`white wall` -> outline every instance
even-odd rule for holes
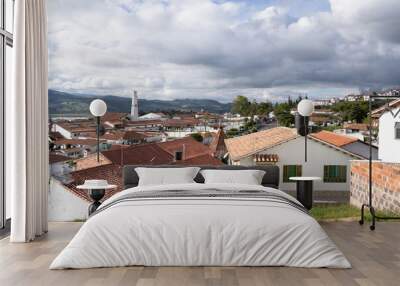
[[[71,132],[70,132],[59,125],[55,123],[54,125],[53,123],[53,131],[55,132],[59,132],[64,138],[68,139],[72,139],[73,136],[72,136]]]
[[[400,163],[400,139],[395,139],[395,122],[400,122],[400,118],[399,114],[395,119],[390,112],[386,112],[379,118],[379,144],[378,157],[381,161],[395,163]],[[392,111],[395,115],[399,109],[396,109]]]
[[[320,191],[349,191],[350,179],[350,160],[354,159],[354,158],[337,150],[310,139],[308,141],[308,160],[306,164],[304,161],[304,136],[290,141],[274,147],[259,154],[277,154],[279,157],[279,161],[277,165],[280,169],[280,189],[285,191],[296,190],[296,183],[283,183],[283,165],[302,165],[302,176],[314,176],[323,178],[324,172],[324,165],[347,165],[347,179],[346,183],[324,183],[323,180],[314,182],[314,189]],[[245,165],[250,166],[255,164],[252,158],[248,157],[240,161],[240,165]]]
[[[67,190],[65,188],[60,182],[52,178],[50,183],[50,187],[48,201],[48,221],[63,221],[86,220],[88,213],[88,207],[90,203],[78,197]]]

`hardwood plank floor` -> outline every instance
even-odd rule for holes
[[[353,268],[348,270],[336,269],[311,269],[280,267],[133,267],[78,270],[63,270],[51,271],[47,268],[54,258],[65,246],[81,226],[81,223],[50,223],[50,230],[48,234],[29,244],[10,244],[7,238],[0,241],[0,285],[7,286],[30,285],[28,286],[45,285],[69,286],[76,285],[100,285],[173,286],[188,285],[211,286],[216,285],[241,286],[288,285],[380,285],[385,286],[400,285],[400,280],[398,276],[400,272],[400,222],[379,222],[375,232],[369,231],[368,225],[360,226],[355,222],[333,222],[321,224],[352,264]]]

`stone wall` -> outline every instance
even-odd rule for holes
[[[372,192],[373,206],[378,210],[387,211],[400,214],[400,163],[389,163],[374,161],[372,171]],[[369,195],[369,166],[368,161],[351,161],[351,173],[350,196],[350,204],[360,207],[364,203],[368,203]]]

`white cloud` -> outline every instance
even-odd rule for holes
[[[68,91],[105,94],[128,95],[134,87],[144,96],[150,98],[207,97],[226,101],[238,94],[245,94],[258,99],[270,98],[274,99],[304,91],[317,97],[319,92],[324,96],[331,90],[332,95],[361,87],[376,87],[397,85],[400,81],[400,73],[397,68],[400,63],[400,18],[396,14],[400,7],[400,0],[331,0],[331,11],[318,12],[309,7],[310,12],[294,18],[293,8],[300,6],[299,1],[281,1],[286,4],[256,8],[250,1],[219,3],[207,0],[51,0],[49,4],[49,23],[50,87]]]

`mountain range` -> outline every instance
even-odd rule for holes
[[[105,101],[107,105],[107,110],[111,112],[124,112],[129,113],[131,105],[131,98],[110,95],[102,96],[86,94],[74,94],[50,89],[48,90],[49,102],[49,111],[50,115],[85,115],[89,114],[89,105],[92,100],[99,98]],[[214,113],[220,113],[229,112],[231,109],[232,103],[222,103],[215,100],[205,99],[185,99],[161,100],[139,99],[139,111],[141,114],[150,112],[173,111],[181,111],[185,112],[190,111],[198,111],[205,110]]]

